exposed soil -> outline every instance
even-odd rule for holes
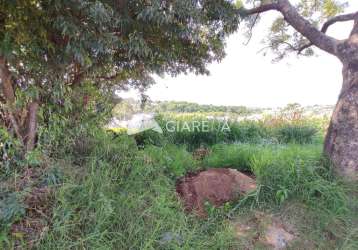
[[[183,201],[186,212],[193,212],[200,217],[206,217],[206,213],[204,205],[206,200],[215,206],[219,206],[236,198],[240,195],[248,193],[256,189],[256,183],[254,179],[234,169],[222,168],[213,168],[193,173],[189,173],[185,176],[179,179],[176,186],[176,190],[181,200]]]

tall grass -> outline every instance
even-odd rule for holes
[[[48,233],[39,246],[39,249],[180,249],[217,249],[222,248],[229,249],[237,246],[232,229],[224,220],[224,211],[219,209],[212,212],[208,220],[202,221],[184,213],[175,195],[175,179],[189,170],[193,170],[197,167],[190,154],[182,148],[173,145],[162,148],[154,146],[150,146],[139,151],[134,149],[126,148],[127,143],[121,138],[114,146],[111,142],[106,145],[97,142],[83,166],[84,175],[79,179],[69,176],[59,190],[56,196],[56,205],[54,212],[52,229]]]
[[[165,131],[164,135],[145,133],[133,137],[122,134],[107,133],[94,127],[83,126],[64,135],[65,146],[61,148],[61,143],[55,137],[63,133],[56,131],[54,138],[49,131],[40,144],[41,148],[49,141],[51,146],[44,151],[54,158],[45,164],[51,164],[51,171],[44,172],[40,179],[46,179],[43,185],[51,184],[56,191],[51,201],[52,211],[49,226],[36,245],[37,249],[240,249],[240,240],[235,237],[234,229],[227,215],[248,216],[255,209],[291,214],[303,239],[317,242],[315,246],[322,249],[337,248],[355,249],[357,244],[355,218],[357,203],[355,189],[344,185],[332,175],[331,168],[321,156],[322,146],[311,131],[314,127],[320,134],[321,130],[314,124],[256,121],[247,121],[230,124],[231,133],[191,133],[179,131],[172,133]],[[175,194],[175,183],[177,178],[203,167],[231,167],[243,171],[248,171],[254,174],[258,184],[258,191],[220,208],[209,207],[209,216],[204,221],[185,213]],[[8,198],[14,195],[6,193],[6,200],[0,195],[0,212],[7,211],[5,202],[13,204],[11,216],[7,216],[6,226],[1,225],[0,238],[0,247],[9,248],[15,241],[11,231],[11,224],[23,218],[27,212],[20,200]],[[194,160],[190,151],[201,144],[212,145],[210,154],[200,162]],[[41,163],[29,164],[25,166],[41,167]],[[328,245],[327,241],[332,233],[335,238]],[[301,204],[295,209],[289,209],[291,204]]]
[[[257,143],[269,141],[275,143],[293,143],[304,144],[322,141],[322,137],[324,128],[316,119],[293,120],[293,121],[282,119],[273,118],[256,121],[251,121],[247,120],[241,121],[210,119],[202,115],[190,114],[192,115],[160,115],[157,118],[164,132],[164,136],[170,143],[187,145],[190,150],[198,147],[201,145],[211,146],[220,143]],[[195,124],[200,124],[199,128],[195,128]],[[203,123],[207,126],[205,129]]]
[[[358,207],[357,190],[357,184],[344,184],[334,176],[330,164],[322,156],[322,146],[313,144],[307,145],[243,144],[232,145],[220,144],[214,146],[211,154],[203,162],[204,166],[211,167],[232,167],[244,171],[250,171],[255,175],[258,186],[257,191],[244,198],[234,205],[232,212],[235,211],[238,217],[249,218],[253,211],[262,210],[266,213],[273,213],[287,223],[294,226],[299,234],[291,249],[356,249],[358,245],[357,230],[358,221],[355,215]],[[247,241],[239,239],[240,248],[247,248]]]
[[[116,139],[112,145],[113,139],[107,137],[96,142],[82,167],[83,174],[75,178],[72,174],[67,177],[57,193],[51,229],[40,243],[39,249],[175,249],[231,249],[240,247],[240,242],[235,237],[232,227],[225,216],[236,207],[236,202],[218,209],[209,209],[209,217],[205,220],[200,220],[183,212],[182,207],[175,195],[175,179],[186,172],[197,169],[198,165],[183,146],[167,145],[163,147],[147,146],[140,150],[128,146],[128,137]],[[251,171],[255,174],[259,188],[255,195],[253,204],[256,209],[282,207],[283,211],[289,202],[300,202],[307,210],[306,217],[299,217],[303,220],[311,218],[314,230],[306,229],[304,239],[316,239],[317,235],[329,229],[330,223],[339,227],[339,233],[347,232],[348,236],[341,236],[334,242],[335,246],[352,245],[356,243],[352,234],[356,231],[346,215],[350,209],[343,186],[333,178],[329,167],[325,165],[321,157],[321,148],[317,145],[271,145],[239,144],[233,145],[221,144],[213,146],[212,153],[202,162],[208,167],[217,167],[228,166],[243,170]],[[246,211],[249,207],[244,202],[240,210]],[[297,213],[304,208],[298,208],[291,213]],[[318,246],[328,246],[323,242],[318,242]]]
[[[260,186],[260,191],[259,195],[262,202],[275,202],[279,204],[291,198],[295,198],[307,203],[313,204],[319,199],[325,208],[339,212],[346,209],[346,198],[342,189],[334,179],[330,167],[322,156],[322,149],[320,145],[299,145],[295,144],[287,145],[261,144],[262,145],[248,144],[243,144],[229,145],[221,144],[213,147],[212,154],[204,160],[205,166],[212,167],[230,167],[245,171],[249,171],[253,172]]]

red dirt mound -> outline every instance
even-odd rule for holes
[[[219,206],[234,199],[239,195],[248,193],[256,189],[256,184],[255,180],[244,174],[236,170],[227,168],[216,168],[194,173],[190,173],[177,181],[176,190],[181,200],[183,201],[186,212],[194,212],[201,217],[205,217],[206,213],[203,202],[208,201],[215,206]]]

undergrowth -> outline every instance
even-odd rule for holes
[[[30,190],[17,190],[15,183],[22,175],[21,169],[38,169],[42,173],[35,187],[50,188],[54,193],[47,201],[51,209],[48,213],[47,225],[39,233],[39,239],[35,245],[36,249],[240,249],[245,247],[244,242],[235,236],[232,220],[247,216],[257,210],[274,212],[282,216],[296,227],[300,234],[299,241],[295,243],[294,250],[304,246],[308,249],[357,249],[357,221],[354,211],[357,211],[356,186],[348,185],[335,178],[329,165],[321,155],[322,146],[318,144],[282,144],[262,141],[258,144],[248,143],[226,144],[218,144],[211,147],[209,155],[201,161],[195,160],[185,145],[177,145],[166,142],[160,145],[145,144],[138,146],[134,137],[105,132],[97,129],[83,129],[81,133],[69,133],[65,140],[71,142],[64,150],[56,151],[58,144],[50,150],[50,158],[42,151],[38,151],[17,167],[16,175],[2,175],[4,180],[0,198],[1,232],[0,237],[1,247],[6,249],[25,244],[18,233],[14,234],[13,226],[27,218],[32,208],[25,202]],[[219,208],[208,206],[208,218],[204,220],[185,213],[175,194],[175,185],[177,178],[188,172],[208,167],[229,167],[254,174],[258,184],[257,191]]]
[[[58,191],[56,198],[57,204],[54,211],[53,228],[39,245],[39,249],[78,249],[83,248],[92,249],[203,249],[234,248],[236,244],[232,230],[224,219],[225,212],[221,209],[213,211],[208,221],[201,221],[184,213],[175,195],[175,178],[196,166],[189,153],[182,148],[173,145],[163,148],[152,146],[140,151],[133,149],[128,159],[128,149],[124,151],[116,151],[110,146],[105,147],[99,144],[85,163],[86,175],[79,179],[69,176]],[[125,156],[119,165],[113,164],[113,160],[125,152]],[[123,139],[115,144],[128,144]]]
[[[211,146],[220,143],[261,143],[261,141],[285,144],[288,143],[305,144],[310,143],[321,143],[323,136],[322,132],[324,129],[320,121],[306,119],[292,120],[273,118],[267,118],[259,121],[245,120],[241,121],[210,119],[205,116],[197,114],[180,115],[170,115],[158,115],[156,118],[163,130],[164,134],[161,139],[165,138],[170,143],[182,145],[187,145],[188,149],[191,150],[203,145]],[[150,141],[160,141],[160,138],[154,136],[150,133],[142,135]]]

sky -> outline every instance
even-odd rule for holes
[[[232,35],[227,39],[226,56],[220,63],[214,63],[208,66],[210,76],[199,76],[192,74],[178,76],[174,78],[167,76],[162,78],[155,76],[157,84],[153,86],[146,92],[152,101],[184,101],[204,104],[258,107],[282,107],[289,103],[299,103],[305,106],[318,104],[323,105],[334,105],[338,97],[342,82],[342,66],[338,59],[324,52],[318,51],[317,56],[311,57],[302,57],[292,56],[277,63],[272,63],[273,55],[264,55],[258,51],[265,46],[262,42],[269,29],[270,22],[274,17],[275,13],[265,13],[261,21],[254,31],[253,36],[248,45],[243,44],[248,40],[240,32]],[[336,24],[330,27],[328,34],[339,39],[347,38],[354,22],[345,22]],[[350,7],[345,12],[358,11],[358,0],[349,0]],[[136,93],[132,91],[119,94],[124,97],[136,97]]]

